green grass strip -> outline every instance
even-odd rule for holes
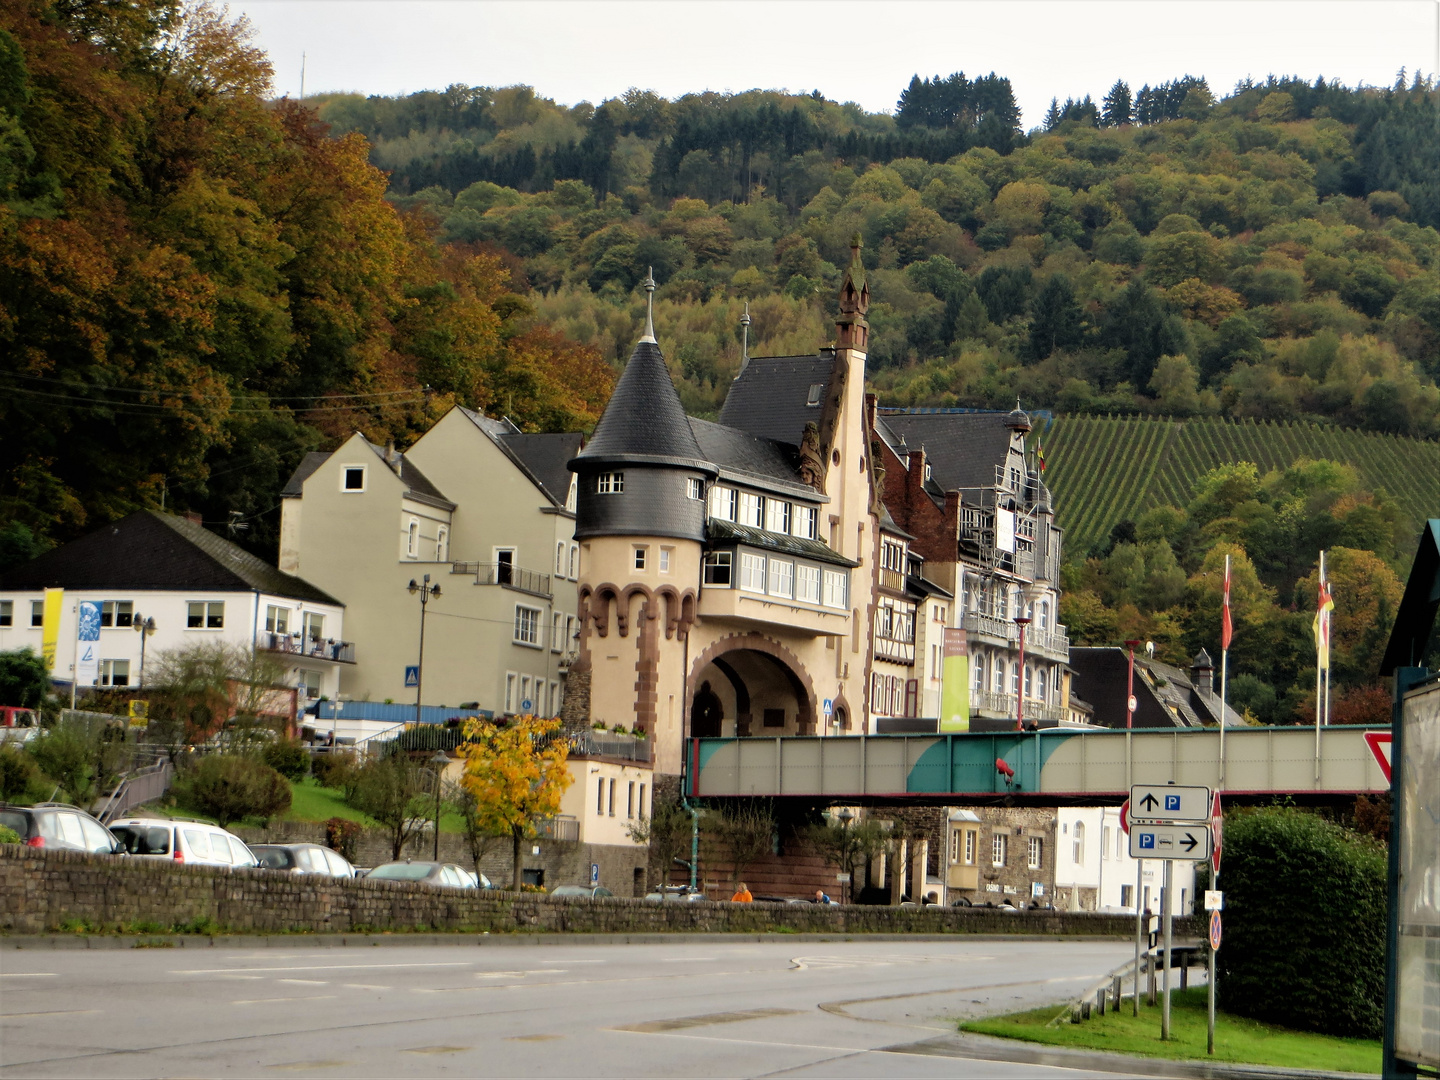
[[[1172,1059],[1224,1061],[1268,1066],[1379,1074],[1381,1062],[1381,1045],[1378,1040],[1350,1039],[1296,1031],[1217,1011],[1214,1057],[1206,1054],[1207,1000],[1204,987],[1172,993],[1171,1041],[1160,1041],[1160,1006],[1142,1006],[1138,1017],[1133,1016],[1129,1001],[1118,1010],[1075,1024],[1063,1021],[1048,1027],[1057,1014],[1056,1006],[1013,1015],[962,1022],[961,1031],[1063,1047]]]

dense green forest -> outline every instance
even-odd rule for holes
[[[902,91],[893,116],[811,96],[761,92],[686,95],[672,102],[640,89],[600,104],[563,107],[527,88],[459,87],[397,99],[328,94],[311,102],[336,133],[358,132],[371,141],[371,161],[391,174],[390,199],[427,216],[437,241],[499,252],[551,327],[621,362],[638,327],[635,285],[650,264],[661,282],[659,319],[688,408],[713,412],[738,365],[740,304],[750,301],[757,351],[809,350],[827,337],[833,290],[852,235],[862,236],[873,275],[871,379],[887,403],[1001,407],[1016,398],[1065,411],[1297,419],[1433,438],[1440,429],[1440,96],[1428,78],[1399,76],[1389,89],[1351,89],[1323,79],[1270,78],[1218,97],[1194,75],[1134,91],[1120,79],[1101,100],[1055,101],[1042,127],[1022,133],[1009,81],[995,75],[916,78]]]

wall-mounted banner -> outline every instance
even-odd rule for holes
[[[42,632],[42,655],[48,670],[53,674],[55,666],[64,593],[63,589],[48,589],[44,590]]]
[[[78,606],[78,625],[75,675],[78,686],[93,686],[98,681],[99,671],[98,647],[100,638],[101,616],[101,603],[94,601],[81,601]]]
[[[970,685],[968,648],[966,630],[948,627],[944,632],[941,703],[939,726],[940,732],[965,732],[969,730],[970,706]]]
[[[997,550],[1013,553],[1016,549],[1015,531],[1016,525],[1014,512],[997,508],[995,512],[996,537],[995,544]]]

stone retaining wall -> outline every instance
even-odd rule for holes
[[[1084,913],[1007,913],[985,909],[652,902],[631,899],[571,900],[534,894],[425,888],[402,882],[335,879],[266,870],[231,870],[136,858],[118,858],[0,844],[0,932],[32,934],[61,929],[160,933],[182,928],[237,932],[329,932],[406,931],[644,933],[687,932],[880,932],[1087,935],[1126,937],[1134,933],[1134,918]],[[1200,931],[1198,919],[1176,920],[1176,935],[1193,936]]]

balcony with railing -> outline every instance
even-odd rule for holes
[[[1009,648],[1019,649],[1019,628],[1012,620],[976,612],[965,612],[962,616],[961,624],[968,634],[973,635],[988,643],[1001,644]],[[1062,661],[1068,661],[1070,644],[1065,626],[1057,626],[1054,631],[1037,629],[1033,624],[1027,628],[1025,644],[1027,652]]]
[[[263,651],[331,662],[354,664],[356,660],[354,643],[329,639],[312,638],[301,635],[262,631],[257,635],[256,646]]]
[[[476,585],[498,586],[547,598],[552,595],[550,574],[525,568],[509,562],[482,563],[478,562],[456,562],[451,564],[451,573],[455,575],[474,575]]]
[[[541,838],[558,841],[578,842],[580,838],[580,827],[578,819],[570,815],[557,815],[556,817],[541,819],[536,822],[537,836]]]
[[[1014,717],[1016,710],[1016,694],[972,689],[971,694],[972,708],[982,714],[1003,717]],[[1058,723],[1065,719],[1064,711],[1058,703],[1027,698],[1024,703],[1024,719]]]

